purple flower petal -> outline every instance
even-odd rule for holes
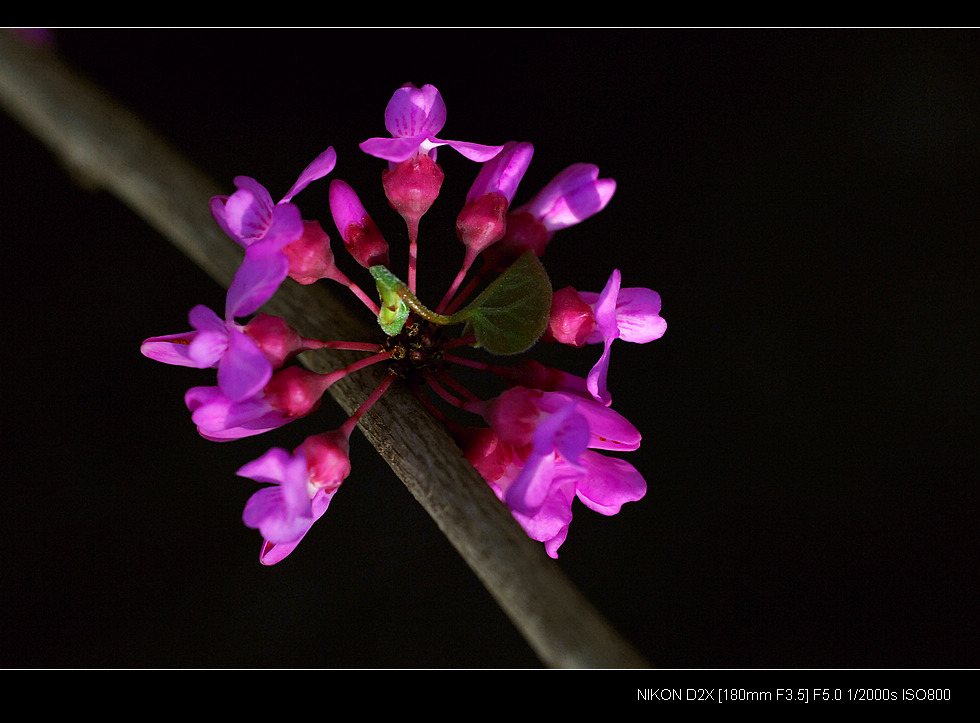
[[[436,161],[436,147],[447,144],[471,160],[485,162],[497,155],[503,147],[440,139],[436,137],[445,124],[447,116],[446,106],[439,91],[429,83],[419,89],[409,83],[395,91],[386,107],[385,114],[385,126],[392,138],[371,138],[359,144],[360,149],[370,155],[387,160],[391,163],[399,163],[419,154],[428,154],[432,160]]]
[[[574,498],[574,485],[564,484],[553,484],[551,490],[541,506],[533,515],[528,515],[512,510],[513,515],[530,538],[545,543],[545,550],[550,557],[557,558],[557,550],[566,539],[572,516],[571,506]]]
[[[202,305],[196,305],[189,314],[190,323],[198,332],[190,343],[187,355],[195,362],[198,368],[210,368],[218,365],[227,347],[227,331],[225,323],[217,314],[207,307]]]
[[[555,391],[546,394],[543,398],[542,410],[551,411],[572,400],[578,400],[575,411],[584,417],[588,423],[590,434],[588,446],[593,449],[625,451],[633,451],[639,448],[641,441],[641,435],[637,428],[618,412],[592,399],[580,397],[569,392]]]
[[[511,510],[528,516],[533,515],[540,509],[550,489],[555,467],[555,456],[553,452],[547,453],[542,453],[535,451],[529,456],[513,481],[507,488],[505,494],[505,502]]]
[[[172,365],[199,368],[198,363],[189,356],[189,347],[198,332],[194,331],[148,338],[142,342],[140,350],[143,355],[153,360]]]
[[[200,435],[209,440],[218,442],[229,441],[260,434],[285,425],[293,419],[272,408],[262,397],[257,396],[238,402],[233,402],[218,386],[208,387],[203,386],[190,388],[185,395],[185,403],[189,410]]]
[[[369,139],[359,144],[359,148],[364,152],[372,156],[394,163],[399,163],[412,157],[418,152],[420,145],[425,141],[426,135],[407,138],[386,138],[378,137]]]
[[[660,316],[661,306],[661,296],[650,288],[624,288],[619,292],[616,310],[616,321],[619,336],[622,340],[633,343],[646,343],[661,338],[666,330],[666,321]]]
[[[293,542],[277,544],[267,540],[263,540],[259,558],[262,565],[274,565],[286,557],[295,549],[312,526],[325,512],[337,490],[326,491],[320,488],[315,495],[311,502],[312,518],[304,531]]]
[[[256,311],[274,294],[289,273],[289,260],[283,252],[266,253],[261,249],[253,251],[251,247],[246,252],[244,260],[234,276],[227,293],[225,314],[227,319],[249,315]]]
[[[408,84],[396,90],[386,107],[384,116],[386,128],[393,137],[435,136],[443,127],[447,117],[446,106],[439,91],[432,84],[426,84],[421,89]]]
[[[246,176],[238,176],[234,180],[238,190],[227,198],[219,212],[223,222],[223,226],[230,231],[230,235],[246,247],[255,241],[262,238],[271,224],[274,206],[272,199],[267,190],[254,179]]]
[[[590,392],[596,400],[608,406],[612,402],[607,386],[608,370],[612,343],[619,335],[616,313],[616,307],[621,278],[619,269],[615,269],[612,273],[594,308],[594,313],[596,324],[596,335],[601,336],[604,348],[600,358],[587,375],[587,386]]]
[[[302,215],[298,207],[294,204],[286,202],[278,204],[272,212],[271,221],[260,241],[252,245],[257,246],[261,244],[265,253],[281,250],[285,246],[301,237],[304,230]]]
[[[429,141],[432,146],[448,145],[466,158],[473,161],[480,162],[485,162],[489,161],[499,154],[504,147],[501,145],[487,145],[468,142],[430,138]]]
[[[587,375],[587,388],[594,399],[608,407],[612,402],[611,395],[608,390],[608,372],[611,355],[611,349],[614,338],[605,338],[603,345],[603,350],[599,358]]]
[[[469,190],[465,200],[468,203],[488,193],[499,193],[507,198],[508,203],[512,202],[518,186],[526,171],[533,155],[533,145],[529,143],[519,143],[511,141],[505,144],[500,152],[484,163]]]
[[[506,492],[506,501],[509,507],[524,514],[533,514],[541,507],[550,491],[552,478],[556,462],[556,453],[569,464],[576,464],[579,457],[586,451],[591,436],[586,418],[578,413],[576,400],[570,399],[565,404],[541,420],[534,432],[532,451],[516,478]]]
[[[615,193],[617,183],[612,179],[598,179],[599,168],[593,164],[577,163],[569,166],[555,176],[531,201],[515,211],[530,213],[544,224],[549,233],[578,223],[603,209]]]
[[[302,190],[311,182],[329,174],[335,168],[337,157],[334,148],[331,146],[324,151],[312,162],[304,170],[292,187],[279,203],[281,204],[289,201]]]
[[[275,485],[261,489],[250,497],[243,512],[243,520],[246,526],[259,529],[265,539],[276,544],[294,542],[304,535],[313,522],[310,488],[308,482],[309,474],[306,463],[305,456],[301,453],[293,455],[281,448],[272,448],[258,459],[239,468],[238,475]]]
[[[228,332],[227,349],[218,366],[217,379],[218,385],[231,401],[239,402],[256,395],[265,387],[272,375],[272,366],[268,359],[251,338],[237,329],[233,329]]]
[[[589,508],[604,515],[618,515],[623,503],[640,500],[647,491],[646,481],[633,465],[624,460],[589,451],[583,455],[584,473],[579,469],[576,490],[577,496]]]

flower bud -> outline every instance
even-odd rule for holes
[[[284,363],[299,353],[308,350],[321,348],[323,343],[302,337],[282,318],[260,312],[247,323],[244,328],[245,334],[253,340],[275,369],[282,367]]]
[[[499,193],[494,192],[480,196],[464,206],[457,219],[456,225],[457,235],[466,248],[466,257],[469,262],[484,250],[502,238],[506,230],[507,198]]]
[[[393,209],[401,215],[408,225],[411,239],[417,235],[419,220],[428,210],[439,195],[444,176],[442,169],[428,155],[420,154],[382,171],[382,182],[386,196]]]
[[[297,366],[290,366],[275,372],[264,390],[264,398],[271,407],[289,418],[304,417],[317,409],[324,393],[329,385],[330,376],[309,371]]]
[[[336,430],[308,437],[299,447],[305,455],[310,476],[309,479],[311,484],[328,492],[337,489],[350,474],[351,468],[348,437],[341,431]]]
[[[346,247],[354,259],[366,269],[376,265],[389,266],[389,252],[388,245],[378,227],[365,210],[358,197],[351,187],[343,181],[336,179],[330,183],[329,202],[332,215]]]
[[[592,306],[583,299],[576,290],[570,286],[555,292],[552,297],[552,306],[548,326],[544,335],[545,339],[577,347],[586,345],[589,335],[596,329],[596,322]]]
[[[303,220],[303,234],[296,240],[283,247],[283,251],[289,261],[289,276],[302,285],[309,285],[323,278],[346,282],[346,277],[338,270],[330,244],[330,240],[318,221],[309,221]]]

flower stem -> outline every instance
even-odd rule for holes
[[[324,376],[328,379],[327,386],[331,385],[344,377],[368,366],[391,359],[392,351],[383,351],[351,364],[345,368],[326,373]]]
[[[339,429],[349,438],[353,430],[362,417],[374,404],[394,382],[395,376],[390,373],[380,382],[372,393],[357,409],[346,421]]]
[[[464,262],[464,264],[458,273],[442,300],[435,310],[439,313],[444,313],[452,300],[454,295],[462,283],[470,267],[469,263]]]
[[[376,343],[364,342],[329,341],[318,343],[319,348],[352,351],[379,352],[383,349],[382,345]]]
[[[348,287],[363,304],[376,316],[379,312],[379,305],[371,299],[355,282],[349,281],[347,285]]]

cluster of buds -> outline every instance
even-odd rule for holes
[[[575,163],[559,173],[525,205],[511,207],[534,150],[529,142],[511,142],[494,146],[439,138],[446,119],[446,106],[436,87],[407,85],[396,90],[383,115],[390,137],[374,137],[359,144],[362,152],[387,162],[380,175],[384,194],[407,228],[409,248],[406,282],[392,272],[386,238],[350,185],[339,179],[331,180],[328,193],[331,218],[349,255],[375,282],[377,301],[339,268],[321,222],[304,219],[293,199],[311,183],[332,174],[338,159],[332,146],[314,159],[278,203],[253,177],[235,177],[235,193],[210,199],[214,221],[246,251],[227,292],[223,317],[203,305],[189,311],[190,331],[145,339],[140,350],[145,356],[164,363],[216,370],[216,384],[188,389],[184,400],[200,436],[220,442],[261,434],[313,413],[331,384],[367,365],[387,364],[385,380],[340,427],[308,437],[292,451],[276,447],[238,469],[238,475],[265,484],[250,497],[243,512],[244,524],[261,532],[260,562],[273,565],[295,549],[350,474],[349,437],[361,417],[394,382],[406,383],[447,427],[467,457],[528,534],[554,558],[567,535],[574,499],[603,515],[615,515],[624,503],[641,499],[647,490],[644,478],[628,461],[611,454],[637,450],[642,436],[633,424],[612,409],[607,378],[613,341],[645,343],[664,335],[659,294],[646,288],[622,287],[620,270],[614,270],[602,291],[588,292],[569,287],[555,291],[540,259],[556,231],[580,222],[606,207],[616,187],[591,164]],[[463,247],[462,266],[439,303],[431,309],[418,299],[416,280],[420,221],[438,198],[445,174],[437,162],[437,148],[447,146],[480,166],[457,219],[457,236]],[[376,316],[381,330],[376,340],[342,341],[303,338],[284,320],[259,311],[288,277],[301,284],[341,283]],[[528,359],[506,363],[538,342],[601,348],[588,376],[580,377]],[[325,348],[363,352],[365,357],[343,369],[320,375],[295,362],[300,352]],[[491,373],[502,389],[492,398],[479,398],[452,374],[462,368]]]

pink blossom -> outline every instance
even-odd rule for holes
[[[540,402],[546,396],[529,395],[525,392],[516,391],[509,399],[495,400],[496,409],[487,410],[491,428],[465,430],[460,436],[460,442],[468,459],[481,474],[499,499],[507,504],[516,520],[531,538],[544,543],[547,554],[554,558],[566,538],[572,517],[572,504],[575,498],[591,509],[605,515],[617,514],[624,503],[641,499],[646,494],[646,482],[632,465],[621,459],[583,448],[582,419],[576,417],[579,411],[585,412],[601,433],[589,428],[587,446],[593,446],[606,433],[612,434],[607,448],[635,448],[640,437],[625,420],[615,421],[615,413],[589,399],[569,395]],[[554,413],[541,417],[537,427],[533,424],[534,409],[558,409]],[[623,444],[615,444],[617,437],[627,441]],[[533,437],[530,443],[526,441],[528,433]]]
[[[311,484],[307,457],[302,449],[292,454],[282,448],[273,448],[257,459],[241,467],[236,474],[270,485],[257,490],[247,501],[243,513],[243,520],[246,526],[259,530],[263,537],[259,560],[266,565],[274,564],[290,554],[328,507],[337,488],[328,491]]]
[[[346,182],[336,179],[331,182],[329,189],[329,203],[332,217],[351,256],[362,266],[366,268],[376,265],[389,265],[389,248],[380,230],[365,209],[355,191]]]
[[[573,465],[561,459],[556,460],[549,492],[539,508],[531,515],[524,514],[517,510],[512,511],[515,517],[532,539],[542,541],[549,556],[556,559],[558,549],[565,540],[572,517],[571,502],[575,497],[587,507],[606,516],[617,515],[624,503],[642,499],[645,495],[647,487],[645,480],[633,466],[624,460],[587,449],[579,458],[577,464]]]
[[[514,511],[526,515],[532,515],[540,509],[551,489],[558,459],[577,466],[579,457],[587,450],[590,434],[588,420],[576,410],[577,403],[573,400],[540,419],[534,430],[529,453],[515,478],[511,482],[505,492],[505,502]]]
[[[212,441],[228,441],[264,433],[283,426],[296,419],[306,416],[318,408],[323,394],[335,378],[331,375],[320,375],[295,366],[290,366],[274,372],[266,385],[254,395],[238,400],[231,399],[220,387],[199,386],[191,388],[185,395],[185,403],[201,436]]]
[[[533,144],[512,142],[505,143],[500,153],[483,164],[466,197],[464,206],[457,218],[457,235],[466,247],[466,259],[463,266],[468,269],[475,257],[486,248],[503,237],[506,230],[506,216],[519,184],[527,169],[533,154]]]
[[[319,222],[303,220],[303,233],[295,240],[284,246],[282,250],[288,261],[288,276],[302,285],[310,285],[321,279],[331,279],[347,286],[349,279],[337,267],[328,236],[323,230]]]
[[[360,148],[370,155],[387,160],[391,163],[399,163],[419,155],[428,155],[435,162],[437,146],[448,145],[470,160],[481,162],[489,160],[501,150],[502,146],[491,146],[467,142],[440,139],[436,136],[443,130],[447,117],[446,106],[439,91],[429,83],[420,88],[407,84],[395,91],[385,110],[385,126],[391,138],[371,138],[361,143]]]
[[[666,330],[666,321],[660,316],[661,300],[657,292],[644,288],[632,288],[620,289],[621,275],[617,268],[612,273],[602,293],[580,292],[580,297],[592,307],[596,324],[586,339],[586,343],[602,343],[604,348],[600,358],[588,374],[588,387],[594,398],[607,405],[612,402],[607,386],[607,379],[612,341],[619,339],[634,343],[646,343],[661,338]]]
[[[556,231],[575,225],[604,209],[615,193],[616,181],[610,178],[598,179],[599,169],[594,164],[578,163],[569,166],[559,173],[528,202],[510,211],[507,218],[507,230],[503,238],[486,252],[486,261],[497,268],[504,268],[529,249],[538,256],[542,256]]]
[[[595,314],[591,305],[582,298],[578,291],[571,287],[566,287],[553,293],[551,310],[547,329],[543,338],[572,346],[580,347],[586,344],[589,337],[596,328]]]
[[[317,488],[332,492],[337,489],[350,474],[351,466],[349,455],[349,430],[353,426],[346,426],[339,429],[310,436],[301,444],[297,451],[303,451],[307,459],[311,484]]]
[[[141,352],[149,358],[169,364],[202,368],[217,368],[218,387],[230,402],[241,402],[255,395],[269,382],[273,368],[272,362],[234,318],[251,314],[271,297],[281,282],[279,265],[263,263],[247,256],[236,273],[226,294],[225,315],[224,320],[204,304],[196,306],[188,313],[192,331],[146,339],[141,346]]]
[[[333,148],[329,147],[307,166],[287,193],[278,203],[274,202],[268,190],[252,177],[238,176],[233,180],[238,190],[230,196],[218,195],[211,199],[212,214],[219,226],[232,238],[245,248],[260,242],[278,246],[298,238],[302,231],[301,216],[298,208],[291,203],[292,198],[313,181],[332,172],[336,162],[336,154]]]
[[[567,465],[578,469],[583,454],[589,449],[632,451],[639,447],[641,438],[636,428],[618,413],[592,399],[567,392],[534,390],[523,387],[512,387],[488,402],[472,403],[467,407],[485,418],[496,438],[492,440],[476,437],[477,449],[474,462],[482,472],[488,469],[496,469],[500,476],[496,481],[502,492],[502,498],[512,510],[528,517],[534,517],[551,494],[555,475]]]
[[[599,212],[608,204],[616,190],[616,182],[611,178],[598,179],[599,169],[594,164],[578,163],[566,168],[554,177],[531,201],[516,209],[514,213],[526,212],[535,218],[552,234],[556,231],[574,225]]]
[[[339,429],[308,437],[291,455],[284,449],[274,448],[239,470],[238,475],[274,485],[259,490],[247,501],[243,514],[245,525],[259,530],[264,537],[259,560],[266,565],[276,564],[292,552],[313,525],[325,512],[338,488],[350,473],[349,442],[350,425],[345,425]]]

